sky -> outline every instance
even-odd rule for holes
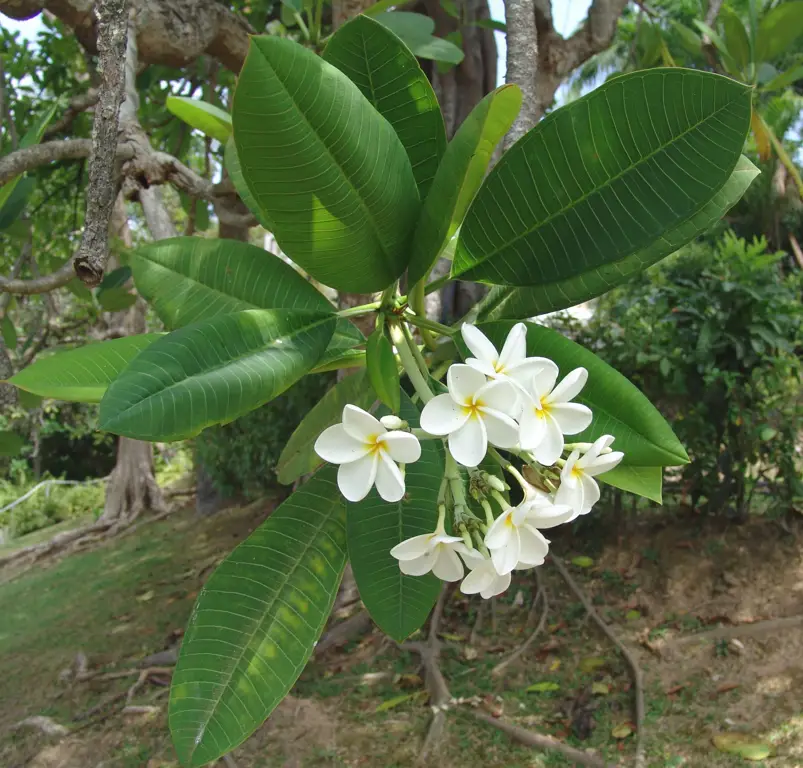
[[[591,0],[552,0],[554,23],[557,31],[564,36],[571,34],[585,17]],[[20,31],[23,37],[30,39],[34,39],[41,27],[40,16],[22,22],[0,15],[0,25],[8,29]],[[497,84],[504,84],[506,43],[504,34],[500,32],[495,33],[499,57],[497,71]],[[492,19],[503,21],[505,17],[504,0],[489,0]]]

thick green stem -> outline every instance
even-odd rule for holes
[[[448,273],[435,280],[426,285],[423,290],[426,295],[427,295],[439,289],[444,285],[451,280],[451,276]]]
[[[402,324],[402,330],[404,334],[407,345],[414,357],[422,374],[427,379],[429,375],[429,369],[426,362],[423,357],[420,350],[408,328],[405,324]]]
[[[458,330],[442,324],[414,314],[406,313],[404,316],[405,320],[416,327],[430,330],[442,335],[453,336],[458,333]]]
[[[407,339],[399,323],[394,322],[390,326],[390,333],[403,367],[421,400],[425,403],[429,402],[434,396],[425,377],[420,370],[417,362],[407,343]]]
[[[381,301],[378,301],[338,311],[336,315],[341,318],[345,318],[362,315],[378,310],[381,306]]]
[[[419,317],[426,317],[425,297],[424,290],[425,287],[423,281],[419,281],[413,288],[409,295],[409,305]],[[436,341],[426,328],[419,328],[422,339],[427,347],[433,351],[437,349]]]

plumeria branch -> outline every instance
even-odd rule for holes
[[[439,334],[451,337],[457,334],[458,330],[416,314],[407,312],[404,316],[405,320],[418,328],[433,331]]]
[[[428,403],[434,396],[425,377],[420,370],[417,362],[408,344],[407,338],[399,323],[393,322],[389,327],[391,336],[402,364],[414,388],[421,399],[423,403]]]

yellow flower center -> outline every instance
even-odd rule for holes
[[[573,477],[578,478],[578,479],[582,477],[583,473],[582,469],[581,469],[576,465],[572,467],[571,474]]]
[[[383,442],[381,439],[381,435],[377,434],[367,436],[365,440],[369,455],[376,455],[383,447]]]
[[[476,400],[478,401],[467,401],[463,404],[462,409],[464,414],[468,415],[469,419],[476,419],[480,418],[480,409],[483,405],[482,401]]]
[[[534,406],[534,412],[537,418],[544,419],[548,415],[550,411],[549,404],[544,402],[543,400],[539,399]]]

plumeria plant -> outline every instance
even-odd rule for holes
[[[185,634],[171,689],[170,726],[179,758],[185,765],[204,765],[237,746],[264,721],[300,675],[327,621],[348,559],[364,603],[379,628],[401,641],[423,625],[445,582],[459,582],[462,592],[488,598],[506,591],[516,571],[539,567],[549,552],[548,530],[592,511],[602,482],[660,501],[662,468],[687,462],[686,453],[663,418],[636,387],[588,350],[529,318],[598,296],[672,252],[718,220],[740,197],[758,171],[740,154],[750,123],[750,88],[725,77],[683,69],[657,69],[615,77],[587,96],[554,111],[508,150],[488,174],[490,156],[520,110],[521,92],[511,84],[486,95],[448,143],[438,102],[412,51],[384,25],[360,16],[332,34],[321,57],[286,38],[254,37],[237,85],[232,114],[215,113],[215,136],[225,143],[225,167],[239,194],[282,249],[281,257],[242,242],[182,237],[137,248],[128,256],[138,293],[150,303],[169,331],[117,339],[59,354],[24,370],[12,380],[20,387],[50,397],[100,401],[100,428],[138,440],[177,441],[261,407],[304,376],[335,369],[353,369],[315,405],[286,444],[278,479],[298,487],[215,571],[200,594]],[[424,296],[453,279],[489,284],[487,297],[454,327],[426,316]],[[320,287],[369,295],[362,305],[338,311]],[[431,269],[444,253],[453,259],[448,276],[430,280]],[[367,340],[349,320],[369,314],[376,327]]]

